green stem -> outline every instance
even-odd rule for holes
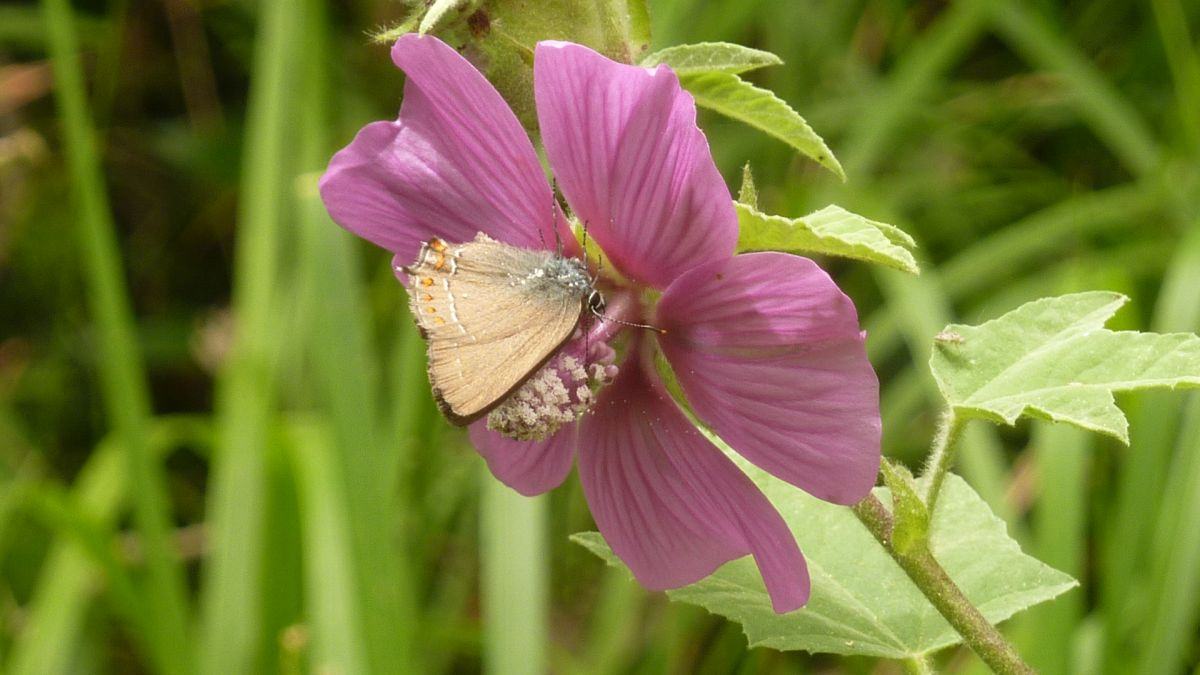
[[[1035,672],[1021,657],[995,626],[990,623],[962,592],[937,561],[927,545],[914,547],[904,553],[898,552],[892,545],[893,517],[884,505],[872,494],[852,508],[858,518],[884,547],[929,601],[962,637],[967,645],[994,671],[1002,675],[1017,674],[1031,674]]]
[[[953,463],[955,447],[964,427],[964,420],[957,417],[952,409],[947,409],[943,414],[941,421],[925,471],[925,488],[922,497],[926,504],[931,517],[935,510],[936,502],[946,475]]]
[[[910,675],[935,675],[936,671],[927,657],[923,656],[916,656],[905,659],[901,662],[904,672]]]

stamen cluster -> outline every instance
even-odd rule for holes
[[[593,343],[584,359],[564,351],[556,356],[487,416],[487,428],[509,438],[524,441],[545,440],[565,425],[575,422],[595,404],[596,390],[612,381],[617,373],[617,366],[611,365],[616,353],[605,343]]]

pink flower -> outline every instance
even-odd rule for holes
[[[618,64],[576,43],[542,42],[535,51],[534,78],[538,117],[550,166],[570,206],[621,276],[603,281],[611,315],[664,328],[664,334],[625,328],[624,356],[614,380],[599,391],[590,413],[541,441],[516,441],[489,430],[483,420],[471,426],[471,438],[497,478],[525,495],[539,494],[562,483],[576,456],[587,501],[601,533],[644,586],[655,590],[677,587],[700,580],[728,560],[753,554],[776,611],[787,612],[806,603],[810,587],[804,559],[785,521],[746,475],[696,429],[667,392],[652,362],[654,340],[668,360],[695,414],[749,461],[820,498],[842,504],[855,503],[872,488],[881,458],[877,379],[867,359],[854,305],[822,270],[806,258],[776,253],[734,254],[738,226],[730,196],[695,120],[695,104],[668,67],[647,68]],[[397,265],[412,263],[422,242],[436,235],[450,242],[468,242],[480,231],[502,242],[529,248],[553,247],[560,238],[574,256],[578,250],[529,139],[497,91],[459,54],[436,38],[405,35],[393,46],[392,59],[408,76],[398,120],[370,123],[334,158],[320,184],[324,202],[339,225],[395,253]],[[616,324],[596,321],[591,340],[611,342]],[[649,306],[647,290],[662,292],[656,307]]]

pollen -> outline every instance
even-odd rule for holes
[[[434,283],[434,279],[431,277],[423,277],[420,282],[423,287],[431,287]]]
[[[440,271],[445,265],[445,255],[439,252],[436,260],[434,265],[434,269]]]
[[[440,253],[446,250],[446,245],[444,241],[436,238],[430,241],[429,246],[435,251]]]
[[[535,374],[532,378],[490,413],[487,418],[488,428],[510,438],[523,441],[544,440],[566,424],[572,423],[591,409],[596,400],[591,386],[601,386],[611,380],[605,377],[608,373],[603,364],[590,364],[599,370],[596,378],[590,377],[585,364],[572,355],[560,355]],[[606,366],[615,372],[615,366]]]

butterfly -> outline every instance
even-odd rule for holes
[[[501,243],[480,232],[473,241],[452,245],[437,237],[424,243],[414,264],[401,268],[407,274],[410,308],[428,345],[428,372],[435,399],[444,415],[455,425],[467,425],[483,417],[539,370],[572,336],[587,311],[602,317],[605,302],[584,262],[549,250],[533,250]]]

